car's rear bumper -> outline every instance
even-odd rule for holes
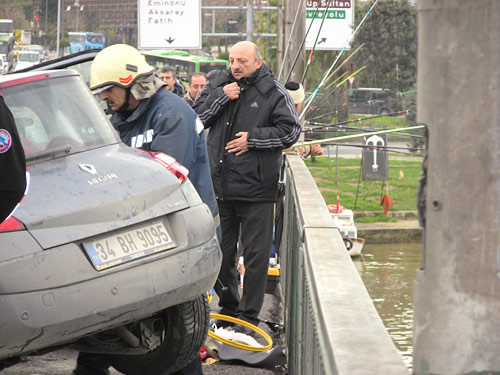
[[[20,260],[0,263],[0,270],[15,270],[18,278],[17,289],[11,281],[0,286],[0,337],[0,358],[13,356],[72,341],[86,335],[137,320],[174,305],[194,299],[215,285],[222,257],[218,243],[215,236],[192,247],[193,238],[180,239],[179,248],[156,254],[100,272],[94,270],[80,248],[72,244],[73,249],[66,248],[64,253],[74,253],[71,257],[60,258],[66,273],[61,274],[61,264],[56,264],[51,256],[61,249],[51,249],[38,256],[29,255]],[[39,269],[52,269],[52,272],[39,272]],[[24,267],[18,267],[23,261],[27,262]],[[213,235],[213,227],[207,231]],[[87,277],[93,271],[94,277]],[[52,264],[48,268],[45,262]],[[80,256],[81,261],[74,261]]]

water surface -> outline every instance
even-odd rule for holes
[[[402,355],[407,366],[411,370],[412,362],[413,312],[413,283],[417,270],[421,265],[423,244],[416,243],[369,244],[368,240],[363,249],[363,255],[353,261],[361,276],[378,312],[395,344]]]

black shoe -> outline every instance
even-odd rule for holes
[[[236,324],[228,321],[216,319],[212,319],[209,324],[211,328],[212,327],[215,325],[218,328],[225,328],[232,327]]]

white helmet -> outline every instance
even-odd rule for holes
[[[123,44],[116,44],[105,48],[96,55],[92,64],[90,74],[90,89],[95,93],[106,89],[113,85],[119,86],[123,88],[127,88],[131,87],[137,78],[154,73],[154,68],[145,62],[145,58],[138,50],[131,46]]]

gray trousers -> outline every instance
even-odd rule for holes
[[[274,202],[257,203],[240,201],[218,201],[222,233],[221,249],[223,254],[223,259],[218,281],[226,288],[223,293],[218,287],[220,313],[236,317],[257,325],[259,321],[258,316],[262,307],[265,294],[270,255],[272,247],[274,208]],[[237,244],[240,233],[240,225],[245,271],[243,286],[243,291],[241,299],[238,290],[237,263]]]

